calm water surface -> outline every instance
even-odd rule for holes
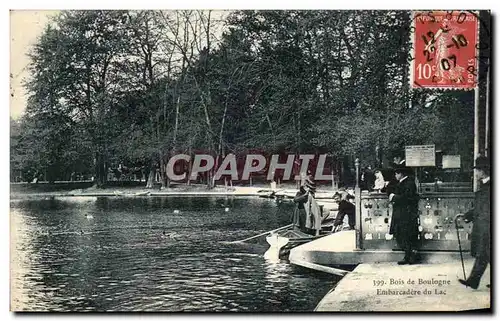
[[[227,244],[227,241],[239,240],[289,223],[292,204],[278,204],[272,200],[249,198],[203,198],[175,197],[113,198],[69,197],[52,199],[11,200],[11,306],[12,310],[35,311],[260,311],[311,311],[338,279],[333,276],[289,265],[285,262],[275,263],[266,262],[262,256],[268,247],[263,237],[253,243]]]

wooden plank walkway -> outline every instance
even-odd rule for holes
[[[459,311],[483,309],[491,308],[490,289],[485,286],[490,283],[490,268],[488,267],[477,290],[465,287],[458,282],[458,278],[464,278],[460,261],[453,261],[448,263],[431,264],[399,265],[395,263],[361,264],[353,271],[344,276],[334,289],[328,293],[316,307],[315,311],[340,311],[344,312],[353,311],[359,312],[364,311],[400,311],[404,312],[415,311]],[[470,273],[474,260],[468,255],[465,261],[466,273]]]

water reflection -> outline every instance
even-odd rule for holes
[[[249,243],[229,244],[225,242],[244,238],[288,224],[291,205],[253,198],[190,198],[155,197],[133,198],[73,198],[11,201],[12,243],[12,309],[28,311],[272,311],[311,311],[334,282],[331,276],[297,269],[283,262],[272,264],[265,261],[262,255],[267,248],[264,237]]]

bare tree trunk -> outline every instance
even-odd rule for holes
[[[207,23],[206,32],[207,45],[207,49],[208,55],[210,52],[210,28],[211,14],[211,10],[209,10],[208,13]]]
[[[95,157],[96,162],[95,167],[95,176],[94,180],[95,182],[95,186],[98,188],[103,188],[105,185],[104,164],[104,160],[101,152],[96,152]]]
[[[176,148],[177,138],[178,129],[179,119],[180,101],[180,96],[177,97],[176,105],[175,124],[173,136],[173,146],[174,150]]]
[[[298,107],[297,110],[298,120],[297,118],[298,124],[297,136],[298,138],[298,151],[300,154],[301,150],[301,113],[300,106],[296,106]]]
[[[266,113],[266,119],[268,123],[269,127],[271,131],[271,133],[273,137],[273,147],[275,150],[276,146],[276,138],[272,124],[271,120],[269,116],[270,115]]]

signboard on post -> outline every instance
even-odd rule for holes
[[[418,11],[413,13],[412,27],[413,33],[412,37],[413,47],[410,83],[412,88],[455,89],[475,89],[477,82],[478,67],[477,62],[478,28],[478,14],[472,11]]]
[[[442,168],[445,169],[457,168],[461,168],[461,160],[460,155],[443,155],[442,162]]]
[[[411,167],[435,166],[435,145],[414,145],[410,146],[405,146],[405,160],[406,166]]]

